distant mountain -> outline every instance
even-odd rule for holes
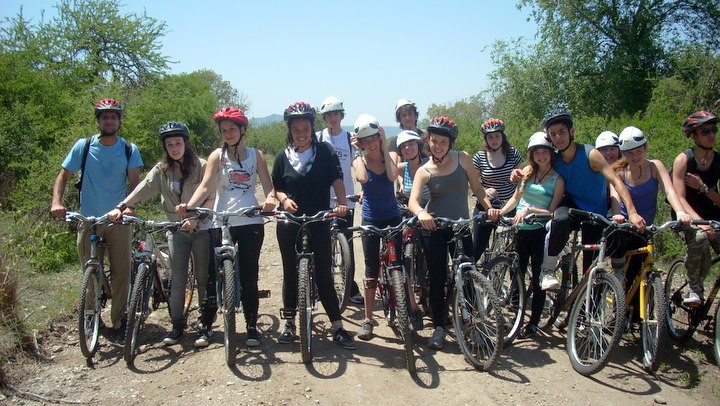
[[[283,120],[283,116],[278,114],[273,114],[268,116],[262,117],[257,117],[250,119],[250,123],[255,126],[259,126],[263,125],[270,124],[277,122],[282,122]]]

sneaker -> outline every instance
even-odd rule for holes
[[[298,337],[295,333],[295,326],[289,323],[286,323],[284,329],[278,338],[278,342],[284,344],[292,343],[294,341],[298,339]]]
[[[351,350],[355,349],[356,347],[354,340],[351,334],[343,328],[338,328],[333,335],[333,341],[343,348]]]
[[[361,327],[357,334],[357,338],[361,339],[366,341],[371,339],[373,336],[373,325],[372,321],[368,320],[365,320],[361,325]]]
[[[180,327],[173,326],[172,330],[169,333],[163,340],[163,343],[167,346],[173,345],[177,343],[183,334],[183,329]]]
[[[543,270],[543,275],[541,283],[541,290],[549,290],[553,291],[555,290],[559,290],[560,286],[559,282],[551,270]]]
[[[441,349],[443,348],[446,332],[444,328],[440,326],[437,326],[433,334],[428,341],[427,348],[434,349]]]
[[[203,348],[208,346],[210,342],[212,335],[212,330],[201,325],[199,328],[199,334],[198,338],[194,341],[194,346],[198,348]]]
[[[351,296],[350,295],[349,302],[358,305],[363,305],[364,303],[364,297],[359,292],[355,294]]]
[[[119,327],[119,328],[113,330],[114,339],[119,342],[121,343],[125,341],[126,334],[127,328],[127,318],[125,317],[124,316]]]
[[[417,332],[423,330],[424,326],[423,317],[423,312],[420,308],[416,310],[412,310],[411,313],[411,325],[413,330]]]
[[[260,339],[261,337],[257,327],[253,326],[248,326],[247,329],[247,337],[245,341],[246,346],[251,347],[258,347],[260,344]]]
[[[538,326],[530,324],[529,324],[521,331],[520,336],[520,338],[529,338],[534,336],[538,334],[540,330]]]
[[[700,307],[702,303],[702,300],[700,296],[696,292],[690,291],[683,300],[683,304],[693,308],[698,307]]]

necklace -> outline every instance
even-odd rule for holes
[[[549,166],[542,176],[541,176],[539,180],[538,179],[536,174],[534,183],[537,184],[542,184],[543,181],[550,171],[551,171],[552,167],[553,166]]]

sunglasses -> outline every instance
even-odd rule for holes
[[[713,126],[709,128],[702,128],[698,131],[700,135],[706,136],[710,134],[711,133],[717,134],[718,128],[717,126]]]

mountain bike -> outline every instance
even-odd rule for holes
[[[397,255],[402,252],[401,247],[396,244],[396,236],[402,233],[406,226],[417,218],[415,217],[406,217],[398,225],[381,228],[370,225],[365,225],[349,228],[348,231],[359,231],[361,236],[368,235],[376,235],[381,238],[380,253],[380,271],[378,279],[378,286],[383,306],[384,314],[388,324],[398,332],[403,341],[406,363],[409,372],[413,374],[416,370],[412,335],[410,325],[410,291],[407,283],[408,275],[404,266],[402,255]]]
[[[180,226],[180,222],[158,222],[141,219],[133,216],[123,215],[123,223],[136,225],[141,234],[134,242],[133,253],[134,258],[132,268],[134,277],[127,314],[127,325],[124,350],[124,359],[128,367],[132,367],[138,352],[140,339],[139,335],[144,326],[145,321],[160,302],[169,303],[169,283],[164,284],[158,270],[158,264],[157,257],[154,252],[156,247],[153,234],[165,231],[176,231]]]
[[[639,319],[643,352],[643,367],[650,372],[655,372],[659,366],[658,354],[665,340],[667,326],[666,311],[667,302],[662,279],[662,271],[656,268],[654,262],[654,254],[655,248],[654,239],[656,234],[667,229],[676,229],[682,224],[677,221],[669,221],[660,226],[650,225],[641,237],[646,240],[645,246],[635,249],[626,251],[625,269],[627,270],[633,256],[646,255],[641,265],[638,273],[626,290],[625,301],[627,305],[626,320],[629,325],[634,317],[633,299],[637,296],[638,300]]]
[[[75,223],[83,227],[91,227],[90,236],[90,257],[83,267],[83,278],[81,284],[78,308],[78,325],[80,349],[84,357],[89,360],[93,357],[98,348],[100,326],[102,322],[101,317],[103,310],[107,304],[107,300],[112,298],[110,283],[111,276],[110,269],[105,267],[102,259],[98,257],[98,248],[104,246],[105,240],[97,235],[97,226],[110,223],[106,215],[99,217],[86,217],[77,212],[66,212],[65,221]]]
[[[683,303],[684,297],[690,290],[684,258],[678,258],[671,265],[665,281],[665,292],[667,299],[667,314],[668,332],[671,338],[677,341],[683,342],[688,340],[703,322],[703,330],[713,337],[713,351],[718,365],[720,365],[720,300],[712,313],[712,307],[720,290],[720,273],[717,277],[708,294],[703,300],[700,307],[691,307]],[[692,225],[711,225],[716,232],[720,231],[720,222],[712,220],[693,220]],[[715,254],[710,263],[714,265],[720,262],[720,255]]]
[[[155,290],[151,298],[151,306],[153,311],[157,310],[163,301],[161,296],[169,297],[172,283],[169,245],[165,242],[159,242],[156,240],[153,246],[153,253],[157,260],[157,270],[160,277],[162,288],[162,292]],[[183,318],[187,319],[189,313],[192,308],[194,295],[196,286],[194,258],[191,254],[189,259],[183,311]],[[138,241],[141,244],[140,249],[144,249],[143,245],[145,241]]]
[[[341,314],[346,308],[349,301],[354,275],[350,274],[353,260],[348,238],[344,233],[346,227],[342,227],[341,224],[345,220],[339,217],[334,217],[330,223],[331,229],[331,269],[333,284],[336,292]],[[359,195],[347,195],[346,200],[355,202],[359,201]],[[337,204],[337,198],[331,198],[331,203],[333,209]]]
[[[289,222],[299,226],[298,237],[301,241],[301,250],[297,253],[298,291],[297,308],[299,315],[299,331],[301,350],[301,356],[303,363],[312,363],[312,326],[313,312],[317,309],[316,298],[318,297],[316,284],[314,280],[315,276],[315,269],[314,254],[310,249],[310,232],[307,225],[319,222],[333,222],[337,214],[331,210],[323,210],[311,216],[305,215],[298,216],[285,211],[277,211],[274,216],[275,221]]]
[[[448,281],[448,296],[457,340],[466,360],[475,368],[482,371],[487,371],[494,367],[498,360],[503,346],[504,332],[504,320],[499,299],[490,280],[479,272],[473,259],[465,255],[463,245],[463,236],[468,235],[473,222],[483,219],[483,215],[476,215],[469,219],[452,219],[439,217],[435,218],[438,229],[451,229],[453,233],[451,242],[454,246],[454,252],[449,266]]]
[[[237,351],[236,315],[242,311],[241,296],[241,290],[236,262],[237,243],[233,242],[230,232],[230,219],[237,217],[252,217],[263,214],[259,205],[250,207],[240,208],[233,212],[226,211],[218,212],[208,208],[198,207],[186,207],[187,212],[198,213],[198,218],[202,219],[212,216],[221,224],[221,231],[222,239],[221,246],[213,248],[216,277],[216,284],[218,312],[222,313],[223,318],[224,332],[225,361],[228,366],[232,366],[235,362]],[[268,291],[262,291],[258,295],[267,297]]]
[[[429,308],[428,297],[429,299],[429,291],[427,277],[427,267],[424,253],[420,237],[420,230],[416,224],[409,224],[403,229],[402,236],[402,260],[405,271],[409,277],[411,292],[414,296],[415,302],[421,305],[425,309]],[[415,217],[410,212],[406,204],[399,201],[398,204],[402,218],[410,218]]]

